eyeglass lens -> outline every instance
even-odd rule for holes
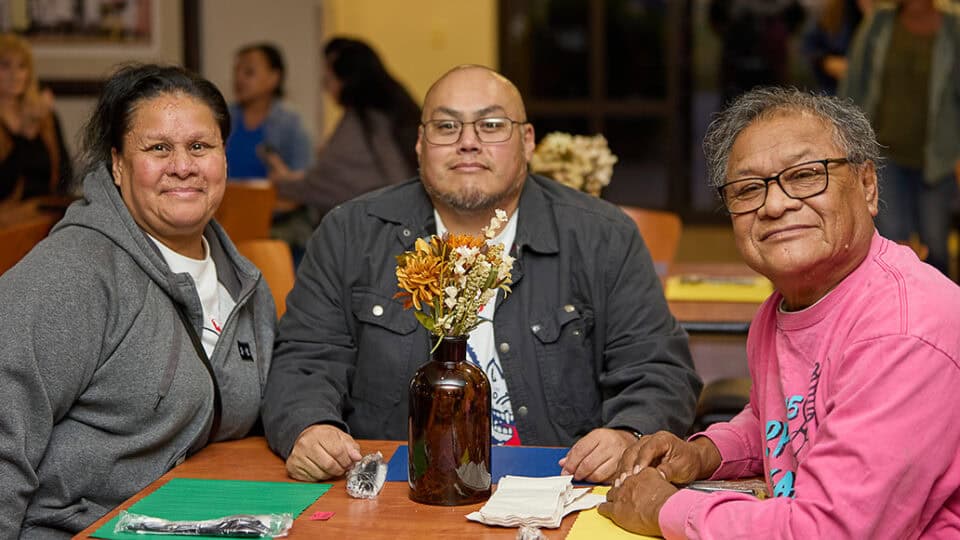
[[[487,118],[469,122],[463,122],[455,120],[432,120],[424,123],[425,134],[428,141],[434,144],[451,144],[459,142],[465,125],[472,125],[477,138],[482,142],[487,143],[503,142],[509,139],[512,133],[514,121],[506,118]]]
[[[749,178],[728,183],[721,188],[721,195],[728,210],[732,213],[747,213],[762,207],[765,202],[768,189],[771,182],[776,182],[788,197],[795,199],[803,199],[817,195],[825,190],[828,183],[827,160],[808,163],[804,163],[790,167],[771,177],[765,178]]]

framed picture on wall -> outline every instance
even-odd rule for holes
[[[0,0],[0,28],[5,32],[16,32],[27,38],[38,49],[52,47],[99,46],[142,47],[151,48],[157,33],[157,12],[158,2],[154,0]]]
[[[18,33],[29,41],[33,49],[36,71],[43,85],[51,88],[57,96],[93,96],[99,93],[103,80],[119,65],[130,62],[157,62],[183,65],[194,70],[199,70],[199,0],[41,0],[0,0],[0,31]]]

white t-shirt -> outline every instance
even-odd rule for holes
[[[212,259],[207,241],[203,237],[204,259],[200,260],[190,258],[182,255],[172,250],[152,236],[148,235],[158,248],[173,273],[188,273],[194,281],[203,310],[203,330],[201,336],[201,341],[208,357],[211,357],[215,346],[220,336],[222,327],[236,304],[224,286],[218,281],[215,263]]]
[[[481,323],[469,335],[467,347],[468,360],[483,369],[490,381],[492,394],[492,407],[491,432],[493,444],[507,444],[516,445],[520,444],[506,382],[496,348],[493,324],[497,299],[502,292],[498,291],[497,295],[488,302],[480,312],[480,316],[491,321]],[[518,209],[513,214],[499,235],[488,242],[492,244],[503,244],[504,253],[510,253],[516,236]],[[438,235],[442,235],[447,231],[436,209],[434,212]]]

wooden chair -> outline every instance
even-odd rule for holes
[[[19,222],[0,227],[0,274],[4,273],[18,262],[39,242],[46,237],[53,226],[58,220],[59,216],[39,214]]]
[[[289,246],[281,240],[269,239],[254,239],[235,243],[239,252],[247,258],[260,269],[270,289],[275,301],[278,319],[285,311],[285,300],[287,295],[293,287],[295,274],[291,252]]]
[[[645,243],[650,253],[659,277],[664,278],[667,274],[676,254],[682,230],[682,223],[678,215],[670,212],[645,209],[628,206],[620,206],[622,210],[634,220]]]
[[[232,240],[236,243],[253,239],[265,239],[270,238],[270,229],[274,207],[276,203],[277,197],[275,188],[268,182],[228,182],[222,202],[215,215],[215,219],[226,231]]]

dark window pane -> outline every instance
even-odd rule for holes
[[[603,197],[613,203],[651,208],[666,208],[668,203],[668,159],[669,135],[667,122],[660,118],[607,118],[605,134],[612,152],[619,158],[614,168],[611,184],[603,191]]]
[[[613,98],[662,98],[666,96],[667,75],[666,62],[666,42],[668,25],[666,0],[607,0],[606,5],[606,34],[607,96]]]
[[[504,64],[518,68],[525,66],[528,78],[525,83],[519,83],[526,92],[526,99],[584,98],[588,96],[589,82],[588,60],[589,56],[589,4],[580,0],[529,0],[508,2],[507,49],[500,54],[508,59]],[[524,56],[530,59],[528,63],[518,58],[509,57]]]

